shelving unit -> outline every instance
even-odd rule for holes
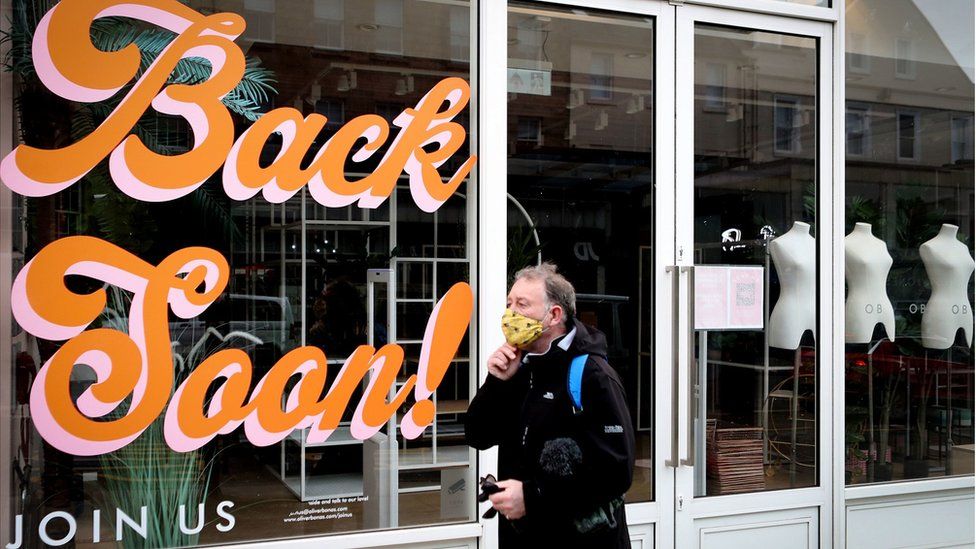
[[[426,237],[418,244],[398,242],[398,228],[413,234],[411,223],[416,223],[408,203],[397,204],[410,189],[403,177],[381,211],[362,210],[354,205],[346,208],[321,208],[315,204],[304,189],[289,202],[249,213],[255,245],[247,250],[250,262],[258,268],[280,270],[279,298],[288,300],[296,312],[297,332],[293,326],[281,326],[282,333],[295,332],[287,346],[307,345],[311,295],[316,294],[311,270],[317,265],[339,264],[334,248],[341,250],[343,238],[351,233],[367,247],[368,253],[390,253],[384,268],[366,268],[366,343],[376,348],[388,343],[404,346],[407,360],[388,398],[413,374],[424,331],[419,318],[427,318],[440,297],[455,280],[470,280],[472,231],[465,230],[459,238],[444,229],[455,226],[440,209],[424,222],[423,231],[433,231],[433,240]],[[466,411],[477,377],[470,373],[449,379],[432,395],[436,408],[435,420],[422,437],[410,442],[398,436],[399,414],[389,420],[384,430],[363,442],[354,438],[345,422],[322,444],[307,444],[307,430],[296,430],[281,441],[281,465],[274,471],[293,494],[303,501],[340,497],[368,496],[372,527],[397,527],[399,494],[439,490],[444,483],[430,482],[423,472],[439,472],[449,485],[474,485],[474,452],[464,444],[444,444],[445,421]],[[361,447],[364,467],[360,472],[330,473],[327,460],[334,459],[337,450]],[[474,227],[473,195],[456,193],[467,202],[457,222],[466,227]],[[474,340],[473,334],[453,362],[469,365]],[[423,485],[400,486],[400,473],[424,476]],[[322,453],[323,474],[309,470],[309,454]],[[329,359],[330,369],[342,367],[343,358]],[[248,292],[261,293],[252,279],[248,276]],[[439,401],[438,392],[449,397]]]
[[[307,444],[308,429],[296,430],[289,434],[281,443],[281,460],[280,477],[283,483],[303,502],[329,498],[360,496],[364,494],[363,473],[336,473],[313,476],[308,474],[306,456],[309,449],[320,450],[332,447],[347,446],[362,446],[363,442],[353,437],[347,425],[338,429],[323,443]],[[286,471],[286,456],[289,446],[299,448],[300,472],[298,476],[287,476]]]

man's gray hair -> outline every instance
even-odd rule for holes
[[[565,324],[570,327],[576,314],[576,295],[573,285],[562,275],[558,273],[556,265],[547,261],[538,265],[526,267],[518,271],[515,275],[515,281],[523,279],[532,280],[540,280],[544,282],[546,306],[558,305],[563,309],[565,316]]]

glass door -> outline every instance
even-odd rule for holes
[[[677,397],[675,480],[675,546],[724,547],[743,543],[763,547],[812,547],[818,545],[829,487],[830,273],[830,25],[685,5],[676,8],[675,77],[676,214],[677,224],[674,277],[676,306],[674,387]]]
[[[673,90],[672,81],[674,9],[663,2],[636,3],[617,0],[549,2],[519,0],[507,4],[507,71],[505,80],[507,193],[507,281],[521,268],[543,262],[554,263],[576,288],[576,319],[606,335],[608,361],[625,386],[636,443],[632,483],[625,493],[630,536],[636,546],[658,546],[671,536],[669,525],[657,524],[658,518],[669,515],[674,473],[664,467],[660,452],[667,452],[670,400],[656,392],[667,386],[668,369],[656,365],[668,363],[670,310],[658,304],[668,303],[666,276],[661,266],[673,263]]]

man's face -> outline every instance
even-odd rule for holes
[[[508,294],[507,303],[507,307],[515,312],[536,320],[541,320],[547,325],[551,319],[545,318],[547,311],[545,304],[544,282],[540,280],[523,279],[516,280]]]
[[[529,352],[537,353],[544,352],[548,347],[553,339],[565,333],[563,325],[563,312],[561,307],[557,305],[547,309],[545,299],[545,285],[543,280],[519,279],[513,284],[507,299],[507,307],[517,313],[542,322],[544,331],[539,338],[523,349]]]

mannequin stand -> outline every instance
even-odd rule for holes
[[[793,392],[791,406],[791,449],[790,472],[790,482],[791,486],[795,486],[796,482],[797,451],[797,435],[799,408],[799,385],[801,358],[801,351],[799,346],[795,351],[793,375]]]
[[[869,343],[866,353],[867,357],[868,391],[868,449],[869,455],[867,477],[872,480],[874,480],[879,451],[880,449],[876,447],[875,437],[874,406],[873,360],[873,354],[885,339],[883,338],[874,343]]]

